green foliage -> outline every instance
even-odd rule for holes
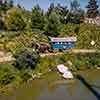
[[[0,6],[0,12],[3,12],[1,13],[6,14],[8,10],[12,8],[13,6],[13,1],[11,0],[9,1],[5,0],[4,3],[1,1]]]
[[[0,30],[6,29],[5,28],[4,22],[1,18],[0,20]]]
[[[47,37],[43,34],[39,34],[38,32],[34,33],[31,31],[20,31],[16,32],[12,31],[0,31],[0,49],[3,50],[13,52],[11,53],[16,54],[16,51],[17,53],[20,49],[25,48],[31,48],[32,50],[32,46],[33,42],[39,42],[37,43],[44,42],[48,42],[48,41]]]
[[[61,6],[59,2],[56,6],[52,3],[51,3],[49,8],[47,12],[46,13],[47,16],[50,16],[52,12],[55,12],[58,17],[59,15],[59,18],[60,22],[64,24],[68,22],[68,20],[67,16],[69,11],[67,8],[67,6]]]
[[[38,64],[36,70],[34,71],[42,73],[46,73],[50,70],[54,71],[55,70],[56,70],[57,65],[62,64],[66,65],[66,66],[70,68],[68,69],[74,70],[78,70],[89,69],[93,68],[100,67],[100,53],[95,53],[91,54],[93,53],[87,54],[80,54],[66,53],[68,54],[64,54],[55,56],[48,56],[40,59],[40,63]],[[69,63],[70,61],[72,64],[71,66]]]
[[[18,71],[12,66],[9,64],[0,64],[0,85],[7,85],[11,83],[15,83],[14,82],[20,79],[18,75]]]
[[[79,11],[80,4],[79,4],[78,0],[75,0],[71,1],[71,5],[70,3],[71,8],[71,12],[74,13],[78,13]]]
[[[9,12],[5,17],[5,23],[7,30],[17,31],[22,30],[24,30],[26,25],[26,24],[22,15],[22,11],[21,10],[16,8],[12,8]]]
[[[88,4],[86,8],[87,8],[87,16],[91,18],[92,18],[96,17],[99,13],[98,9],[97,0],[89,0]]]
[[[22,81],[22,82],[26,82],[28,80],[32,77],[32,70],[30,69],[25,69],[23,70],[24,69],[20,70],[20,77]]]
[[[59,35],[60,25],[61,24],[59,19],[59,15],[58,17],[57,14],[54,12],[53,12],[49,15],[48,20],[48,22],[45,30],[45,34],[48,36],[58,36]]]
[[[20,69],[24,69],[29,68],[35,69],[36,66],[39,61],[39,55],[37,53],[30,51],[26,49],[24,49],[20,50],[17,54],[16,52],[15,58],[16,58],[15,64],[16,68]]]
[[[38,4],[37,6],[35,6],[32,10],[31,22],[31,26],[33,30],[36,29],[40,30],[44,30],[45,24],[45,20],[46,20],[44,16],[44,14],[40,7],[39,6]]]
[[[95,49],[99,50],[100,48],[100,43],[99,45],[100,37],[100,33],[99,35],[100,29],[100,28],[93,25],[83,24],[77,25],[69,23],[67,25],[63,24],[65,25],[62,25],[60,31],[59,30],[60,35],[58,36],[76,36],[78,40],[77,40],[76,44],[76,48],[85,49]],[[93,47],[91,44],[92,39],[94,42],[95,40],[95,44]]]
[[[84,20],[84,10],[81,9],[80,6],[79,2],[77,0],[73,0],[71,3],[71,10],[69,14],[69,22],[76,24],[80,24],[82,21],[83,18]]]
[[[66,24],[68,25],[65,24],[61,25],[60,32],[59,30],[60,36],[67,36],[65,37],[70,36],[76,36],[75,31],[76,27],[77,27],[79,26],[71,23]]]
[[[99,42],[100,38],[100,34],[99,33],[100,29],[93,25],[83,24],[80,25],[80,30],[77,36],[78,39],[77,46],[79,48],[94,49],[98,49],[99,51],[100,47]],[[95,45],[93,46],[91,45],[91,41],[94,40],[95,41]]]

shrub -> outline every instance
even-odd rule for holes
[[[16,68],[21,69],[30,68],[35,69],[36,66],[39,61],[39,55],[38,54],[27,49],[23,49],[21,50],[17,53],[16,53],[15,57],[16,59],[15,64]]]

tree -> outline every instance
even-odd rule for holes
[[[13,7],[13,1],[11,0],[9,2],[6,0],[5,1],[0,3],[0,10],[4,13],[5,13],[10,9]]]
[[[17,7],[21,9],[22,8],[20,4],[17,4]]]
[[[40,5],[36,5],[32,10],[31,23],[32,23],[31,26],[33,30],[35,29],[44,30],[45,21],[45,17],[43,12],[39,6]]]
[[[10,0],[9,3],[10,8],[11,8],[15,5],[14,4],[13,0]]]
[[[90,18],[95,18],[99,13],[98,9],[97,0],[89,0],[87,7],[86,5],[87,11],[87,16]]]
[[[20,50],[17,54],[16,52],[15,58],[16,58],[15,64],[16,68],[21,69],[32,68],[33,70],[36,66],[36,65],[39,61],[39,55],[37,53],[30,51],[26,49],[24,49]]]
[[[66,23],[68,11],[67,6],[63,6],[59,3],[58,2],[57,7],[56,5],[55,7],[53,3],[51,3],[49,8],[48,9],[47,14],[48,18],[52,12],[54,12],[58,15],[56,16],[59,16],[61,23]]]
[[[49,36],[58,36],[59,35],[59,31],[60,27],[59,27],[61,23],[60,24],[60,19],[58,15],[54,12],[53,12],[49,15],[48,20],[48,22],[46,27],[45,34]]]
[[[5,28],[5,27],[4,23],[2,19],[0,19],[0,30],[6,29]]]
[[[70,5],[71,7],[71,13],[76,13],[74,14],[78,13],[80,6],[79,2],[77,0],[73,0]]]
[[[77,0],[73,0],[75,1],[72,1],[70,5],[71,5],[71,9],[69,15],[70,18],[69,19],[71,23],[79,24],[82,20],[83,18],[84,20],[84,12],[80,7],[80,5],[78,1]]]
[[[67,15],[69,11],[68,12],[67,6],[62,6],[58,3],[56,7],[55,6],[55,11],[58,15],[60,18],[61,23],[66,24],[67,22]]]
[[[26,25],[26,24],[24,20],[23,14],[21,10],[17,8],[12,8],[9,12],[5,17],[4,22],[5,20],[5,25],[8,31],[9,30],[16,31],[20,30],[24,30]]]
[[[49,9],[48,7],[47,15],[48,17],[51,13],[55,8],[54,3],[51,3]]]

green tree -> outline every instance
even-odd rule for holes
[[[51,3],[49,8],[48,9],[47,14],[45,14],[49,17],[52,12],[54,12],[58,15],[56,16],[59,16],[61,23],[67,23],[67,15],[69,11],[68,12],[67,6],[62,6],[59,2],[55,7],[53,3]]]
[[[5,21],[4,19],[5,23],[5,25],[8,31],[9,30],[16,31],[20,30],[24,30],[26,25],[26,23],[25,23],[23,14],[21,10],[17,8],[12,8],[9,12],[5,17]]]
[[[48,7],[47,16],[49,16],[55,8],[54,3],[51,3],[49,9]]]
[[[71,7],[71,12],[74,13],[78,13],[80,5],[78,1],[79,0],[73,0],[70,5]]]
[[[35,29],[44,30],[45,22],[45,17],[43,12],[39,6],[40,5],[36,5],[32,10],[31,23],[32,23],[31,26],[33,30]]]
[[[98,9],[97,0],[89,0],[88,4],[86,8],[87,8],[87,15],[89,18],[93,18],[97,16],[99,13]]]
[[[59,17],[60,15],[60,19],[61,23],[66,24],[68,19],[67,20],[67,16],[69,11],[67,8],[67,6],[62,6],[58,3],[56,7],[55,6],[55,11],[58,15]]]
[[[13,0],[11,0],[9,1],[9,5],[11,8],[15,5],[14,4]]]
[[[5,13],[10,9],[13,7],[13,1],[11,0],[9,2],[6,0],[4,1],[6,2],[0,2],[0,12],[1,10],[4,14]]]
[[[36,66],[36,65],[39,61],[39,55],[37,53],[30,51],[26,49],[24,49],[20,50],[18,53],[17,52],[15,56],[16,60],[15,64],[16,68],[21,69],[32,68],[33,70]]]
[[[60,26],[61,22],[60,24],[60,19],[58,15],[54,12],[53,12],[49,15],[48,20],[48,22],[45,30],[45,34],[49,36],[58,36],[59,34]]]
[[[70,5],[71,7],[71,9],[69,15],[69,21],[72,23],[79,24],[82,20],[83,18],[84,20],[84,12],[80,7],[80,5],[78,1],[77,0],[73,0],[75,1],[72,1]]]
[[[4,22],[1,18],[0,20],[0,30],[6,29],[5,28]]]

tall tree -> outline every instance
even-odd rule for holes
[[[10,9],[13,7],[13,1],[11,0],[9,2],[6,0],[4,2],[0,2],[0,12],[1,10],[4,14],[5,13]]]
[[[20,4],[17,4],[18,9],[19,8],[22,8]]]
[[[62,23],[66,23],[67,17],[68,12],[69,12],[67,8],[67,6],[62,6],[58,3],[56,7],[55,6],[55,11],[58,15],[59,17],[60,15],[60,20]]]
[[[45,17],[43,12],[39,6],[40,5],[36,5],[32,10],[31,23],[33,24],[31,26],[33,30],[35,29],[44,30],[45,21]]]
[[[24,30],[26,26],[26,24],[24,20],[23,14],[21,10],[21,9],[16,8],[12,8],[9,12],[5,17],[4,19],[7,30],[17,31],[20,30]]]
[[[6,29],[5,28],[4,22],[1,18],[0,20],[0,30]]]
[[[87,11],[87,15],[89,18],[93,18],[97,16],[99,13],[98,9],[97,0],[89,0],[87,7],[86,5]]]
[[[81,20],[84,16],[84,11],[80,8],[80,4],[79,4],[78,0],[73,0],[70,5],[71,7],[70,13],[69,16],[70,18],[69,19],[71,23],[79,24],[81,21]]]
[[[49,18],[49,14],[50,16],[52,12],[55,12],[57,16],[59,16],[61,22],[65,24],[67,21],[66,22],[67,18],[67,15],[69,11],[68,12],[67,6],[62,6],[59,2],[55,7],[54,3],[51,3],[49,8],[48,9],[47,13],[46,14]]]
[[[80,5],[78,1],[79,0],[73,0],[70,5],[71,7],[71,12],[74,13],[78,13],[79,9],[80,9]]]
[[[9,5],[11,8],[15,5],[14,4],[13,0],[11,0],[9,1]]]
[[[61,23],[60,24],[60,19],[58,15],[54,12],[53,12],[49,15],[48,20],[48,22],[46,27],[45,34],[49,36],[58,36],[59,34],[59,27]]]
[[[47,15],[48,17],[51,13],[55,8],[54,3],[51,3],[49,9],[48,7]]]

